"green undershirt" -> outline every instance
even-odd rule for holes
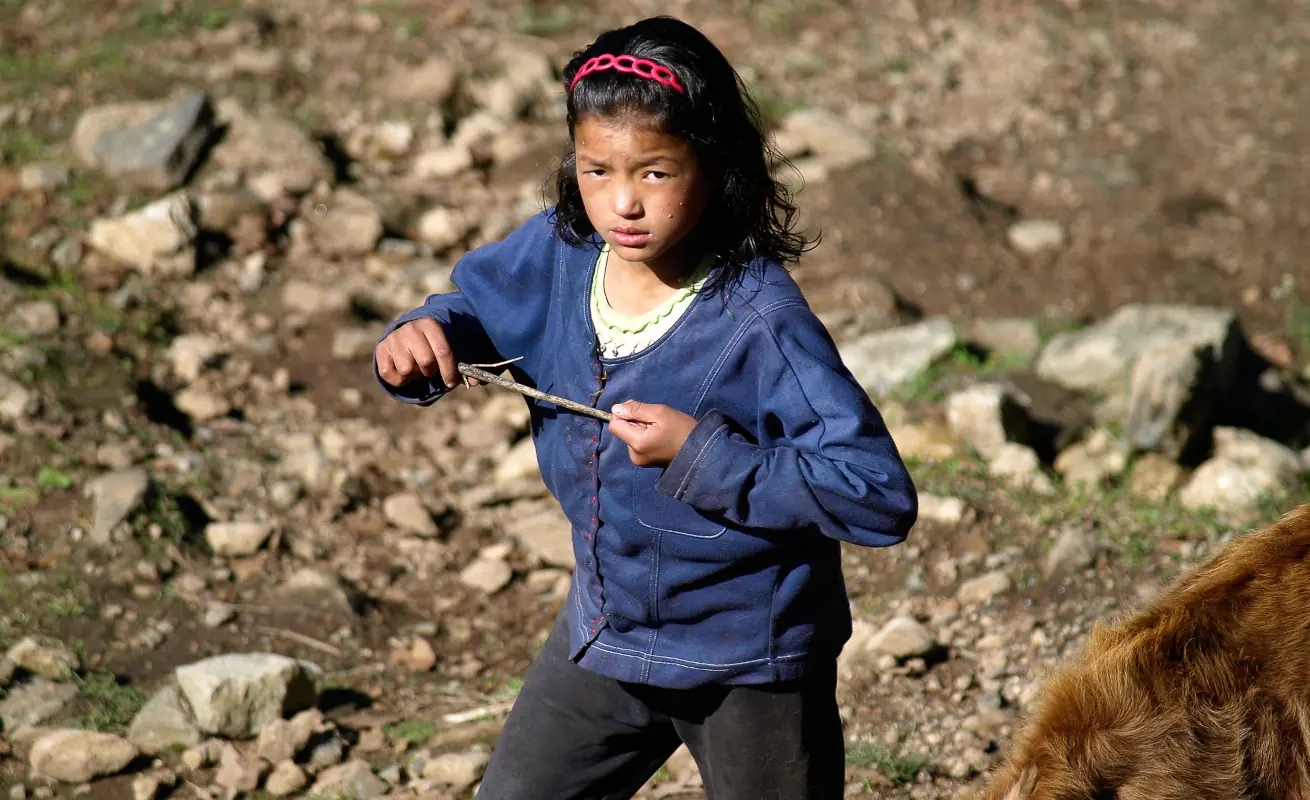
[[[654,309],[635,317],[622,314],[614,309],[607,300],[604,289],[609,250],[607,244],[602,247],[594,273],[590,302],[591,314],[599,341],[602,357],[615,358],[633,355],[647,348],[665,334],[689,308],[708,277],[714,259],[708,257],[691,276],[685,285]]]

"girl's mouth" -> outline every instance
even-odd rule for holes
[[[654,237],[651,233],[632,228],[621,228],[619,229],[611,229],[611,234],[617,244],[626,247],[638,247],[647,243]]]

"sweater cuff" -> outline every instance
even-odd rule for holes
[[[439,377],[436,381],[420,376],[398,387],[386,383],[379,375],[375,353],[371,358],[375,379],[378,384],[391,398],[404,403],[422,406],[427,406],[434,403],[450,390]],[[399,327],[424,316],[417,310],[406,313],[387,325],[378,340],[379,343]]]
[[[707,460],[711,450],[716,443],[721,443],[728,432],[728,421],[717,411],[711,410],[700,419],[674,458],[666,467],[657,484],[659,491],[670,498],[681,500],[692,482],[699,467]]]
[[[423,406],[432,405],[449,391],[440,377],[436,381],[420,376],[398,387],[387,383],[380,377],[375,357],[372,361],[375,378],[378,384],[391,398],[404,403]]]

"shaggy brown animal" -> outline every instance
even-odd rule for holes
[[[986,800],[1264,800],[1310,797],[1310,503],[1304,503],[1266,529],[1236,538],[1210,561],[1177,580],[1147,608],[1113,625],[1094,627],[1082,659],[1055,672],[1044,685],[1039,705],[1010,746],[1007,760],[990,776]]]

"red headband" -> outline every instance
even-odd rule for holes
[[[671,87],[680,92],[686,92],[671,70],[650,60],[638,58],[630,55],[615,55],[605,54],[590,59],[579,69],[569,86],[570,93],[582,76],[595,72],[612,69],[637,75]]]

